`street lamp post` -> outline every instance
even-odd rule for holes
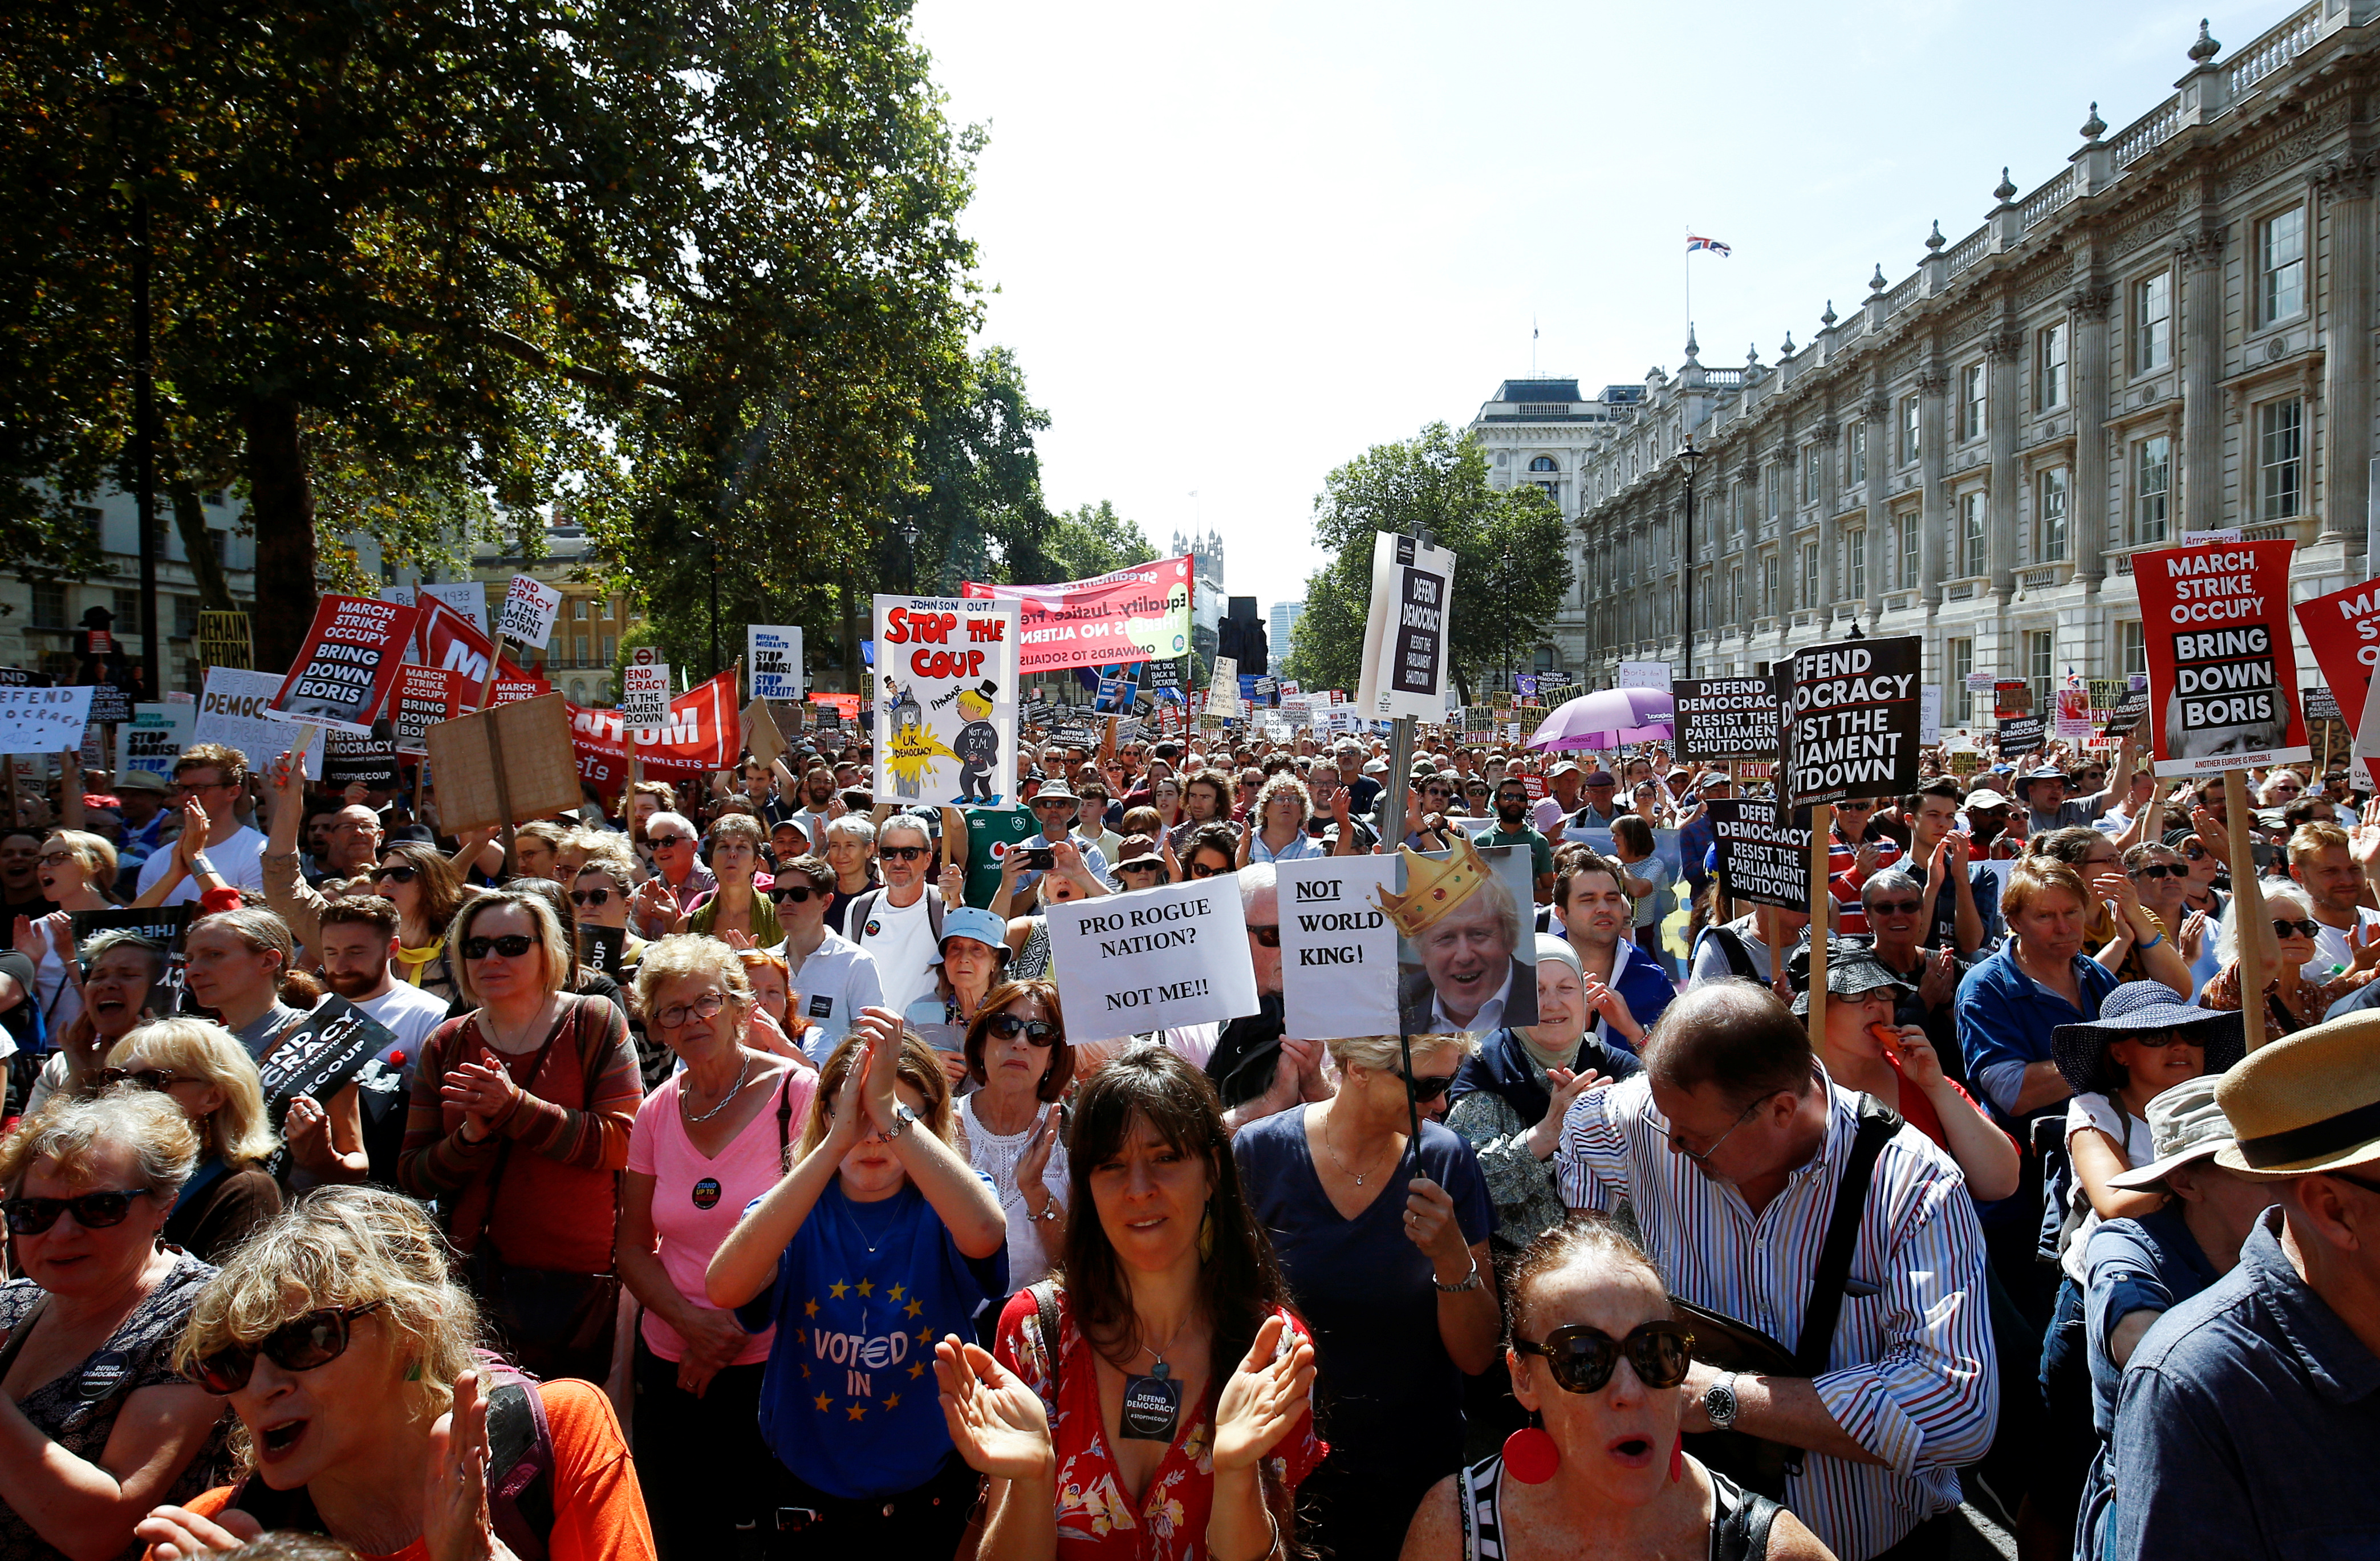
[[[1682,571],[1681,609],[1682,642],[1682,677],[1694,677],[1693,652],[1696,517],[1694,482],[1697,464],[1704,455],[1694,447],[1690,430],[1683,445],[1676,454],[1684,474],[1684,531],[1682,546]]]
[[[917,566],[915,544],[919,530],[913,521],[905,521],[899,529],[904,538],[907,555],[907,586],[910,595],[916,595],[917,589]]]

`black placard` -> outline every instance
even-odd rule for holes
[[[270,1118],[276,1131],[281,1129],[292,1099],[305,1093],[325,1106],[370,1062],[398,1041],[396,1035],[347,1000],[326,994],[312,1011],[277,1035],[258,1065]],[[276,1169],[288,1154],[285,1147],[275,1158]]]
[[[1398,693],[1434,695],[1443,687],[1441,669],[1444,617],[1448,604],[1448,581],[1445,576],[1412,566],[1410,537],[1400,537],[1398,578],[1402,591],[1389,632],[1394,650],[1390,686]]]
[[[621,976],[625,949],[625,931],[620,928],[581,924],[576,927],[580,962],[604,974],[617,979]]]
[[[50,674],[10,666],[0,666],[0,687],[55,687],[55,679]]]
[[[1186,684],[1186,666],[1183,657],[1164,660],[1154,660],[1146,664],[1144,685],[1150,689],[1180,689]]]
[[[327,727],[323,729],[322,787],[335,789],[358,782],[370,789],[395,791],[400,786],[395,740],[378,736],[364,736]]]
[[[94,688],[88,718],[93,724],[120,724],[131,721],[133,714],[129,694],[125,689],[103,682]]]
[[[2004,758],[2041,751],[2044,748],[2046,734],[2046,718],[2037,714],[2002,719],[1998,725],[1998,741],[2000,754]]]
[[[1779,803],[1771,798],[1711,799],[1704,805],[1710,811],[1717,851],[1717,874],[1721,894],[1756,903],[1805,911],[1811,908],[1810,833],[1805,816],[1798,828],[1784,820]]]
[[[2105,731],[2107,736],[2120,738],[2131,732],[2146,715],[2149,708],[2150,695],[2143,689],[2123,693],[2107,721]]]
[[[1775,760],[1779,754],[1779,706],[1773,680],[1764,677],[1674,678],[1671,688],[1675,702],[1673,726],[1676,757],[1682,761]]]
[[[1786,781],[1791,803],[1796,807],[1860,799],[1899,797],[1913,792],[1920,779],[1922,640],[1916,637],[1843,640],[1794,652],[1786,669],[1791,689]]]

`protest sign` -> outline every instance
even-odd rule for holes
[[[115,766],[118,772],[138,769],[170,779],[180,751],[193,743],[198,707],[191,704],[141,703],[134,706],[133,720],[117,726]]]
[[[875,633],[880,651],[875,675],[880,694],[875,727],[874,795],[881,800],[997,805],[1011,801],[1010,781],[1015,747],[1019,606],[1014,600],[990,597],[935,598],[881,595],[875,597]]]
[[[734,767],[741,749],[736,674],[732,667],[670,701],[667,720],[660,728],[638,736],[637,757],[647,775],[698,775]],[[625,788],[629,757],[620,711],[565,704],[580,777],[608,795]]]
[[[1073,1044],[1099,1042],[1175,1026],[1221,1022],[1257,1012],[1258,1003],[1240,894],[1235,884],[1215,878],[1050,906],[1045,913],[1052,966]]]
[[[546,645],[564,596],[560,591],[526,575],[516,574],[508,585],[499,622],[497,639],[508,638],[526,648]]]
[[[621,669],[619,712],[624,726],[639,737],[666,725],[671,698],[670,670],[666,665],[633,665]]]
[[[1681,761],[1706,762],[1744,758],[1774,758],[1779,752],[1780,714],[1775,686],[1767,677],[1708,677],[1674,680],[1673,727],[1677,756]]]
[[[802,628],[798,626],[747,625],[747,668],[752,698],[798,701],[802,697],[804,681]]]
[[[1981,767],[1981,753],[1972,749],[1951,750],[1948,755],[1949,771],[1952,775],[1961,778],[1973,776]]]
[[[455,674],[443,668],[410,664],[401,666],[388,709],[395,749],[404,753],[419,754],[426,752],[424,735],[430,726],[458,715],[464,700],[478,690],[463,690]]]
[[[200,661],[208,668],[249,669],[253,661],[249,616],[246,612],[201,611],[199,616],[196,651]]]
[[[1918,692],[1923,641],[1917,637],[1851,640],[1796,652],[1789,666],[1791,695],[1787,786],[1793,807],[1909,794],[1918,785],[1923,709]]]
[[[394,791],[401,786],[394,740],[366,733],[332,729],[324,732],[322,781],[326,787],[340,788],[351,784],[360,784],[374,791]]]
[[[1995,719],[2003,720],[2030,713],[2032,709],[2032,694],[2030,683],[2021,679],[2010,680],[2004,679],[1993,684]]]
[[[1449,550],[1427,546],[1408,534],[1382,531],[1375,534],[1370,597],[1357,702],[1368,717],[1439,721],[1445,712],[1450,598],[1456,556]]]
[[[2089,690],[2079,679],[2070,677],[2066,685],[2055,692],[2056,735],[2061,741],[2081,742],[2095,735],[2095,729],[2091,712]]]
[[[1783,816],[1779,802],[1771,797],[1707,799],[1717,849],[1716,870],[1720,894],[1755,903],[1806,912],[1812,904],[1810,878],[1811,832],[1806,821],[1798,826]]]
[[[2105,721],[2106,713],[2118,707],[2128,689],[2126,677],[2094,677],[2086,680],[2090,708],[2100,720]]]
[[[1286,1033],[1303,1039],[1322,1040],[1395,1033],[1397,1023],[1393,973],[1397,966],[1397,933],[1380,908],[1380,891],[1395,892],[1402,866],[1393,856],[1365,855],[1300,860],[1278,865],[1278,914]]]
[[[80,748],[95,690],[91,686],[63,687],[0,686],[0,753],[57,753]]]
[[[414,637],[422,616],[419,609],[372,598],[329,595],[322,597],[304,644],[276,695],[264,711],[265,717],[368,733],[395,679],[407,642]]]
[[[1016,672],[1036,674],[1076,667],[1093,667],[1140,660],[1184,656],[1190,650],[1193,573],[1191,557],[1184,555],[1139,564],[1087,579],[1036,585],[996,585],[966,580],[960,587],[964,598],[1007,602],[1018,611],[1012,637],[1015,658],[1009,681],[1012,694]]]
[[[551,694],[468,713],[428,728],[424,741],[436,778],[441,826],[455,835],[577,810],[583,799],[579,778],[583,761],[574,749],[573,724],[567,701],[559,694]],[[493,750],[501,748],[510,814],[500,800],[495,782]],[[620,766],[625,786],[625,756]]]
[[[1940,685],[1921,685],[1920,693],[1920,726],[1919,741],[1921,746],[1929,748],[1937,745],[1941,739],[1942,690]]]
[[[269,1118],[276,1130],[282,1128],[290,1103],[301,1093],[326,1106],[369,1062],[397,1043],[397,1036],[351,1002],[335,994],[326,994],[301,1018],[274,1036],[258,1065]],[[285,1144],[270,1164],[276,1169],[286,1162]]]
[[[2329,686],[2316,686],[2304,689],[2303,711],[2309,745],[2322,772],[2327,773],[2335,762],[2352,754],[2353,733]]]
[[[1999,753],[2003,759],[2040,751],[2045,748],[2046,718],[2039,715],[2027,715],[2000,720],[1997,727],[1997,738]]]
[[[56,680],[49,674],[11,666],[0,666],[0,687],[37,687],[45,688],[55,686]]]
[[[204,688],[196,705],[196,719],[190,740],[195,744],[215,743],[237,750],[248,759],[250,769],[261,771],[285,751],[292,750],[297,734],[286,724],[266,719],[262,713],[284,682],[280,675],[219,665],[209,670]],[[303,759],[308,778],[322,779],[322,744],[309,743]]]
[[[2145,689],[2134,690],[2128,689],[2119,696],[2106,721],[2105,735],[2111,738],[2120,738],[2134,731],[2143,716],[2147,713],[2150,696]]]
[[[624,975],[625,929],[617,927],[594,926],[582,922],[576,927],[580,961],[603,974],[618,979]]]
[[[435,602],[465,620],[483,638],[487,637],[489,619],[486,584],[476,580],[424,583],[418,587],[417,604],[426,609]]]
[[[1478,848],[1465,835],[1448,851],[1424,854],[1399,848],[1397,885],[1379,887],[1374,897],[1398,934],[1400,1030],[1415,1034],[1524,1026],[1536,1021],[1531,852],[1526,846]]]
[[[2188,546],[2137,555],[2134,576],[2147,631],[2145,644],[2153,696],[2149,709],[2158,776],[2188,776],[2310,760],[2297,694],[2296,663],[2289,608],[2289,566],[2295,543],[2280,541]]]
[[[746,706],[741,718],[743,747],[764,764],[789,751],[795,740],[808,728],[805,711],[820,708],[807,705],[797,701],[754,698]]]
[[[1213,662],[1204,714],[1229,718],[1240,713],[1239,679],[1236,658],[1219,656]]]
[[[476,708],[492,658],[497,665],[499,679],[527,680],[531,676],[507,657],[498,656],[484,629],[441,601],[427,601],[421,608],[423,616],[417,637],[420,664],[455,672],[464,688],[462,701],[467,708]]]
[[[115,725],[133,719],[130,690],[115,683],[103,682],[93,687],[88,720],[91,724]]]
[[[2294,610],[2318,669],[2337,702],[2341,717],[2368,743],[2380,739],[2380,731],[2363,730],[2373,726],[2364,715],[2374,685],[2374,667],[2380,663],[2380,580],[2364,580],[2340,591],[2299,604]],[[2346,750],[2333,750],[2334,760]],[[2353,750],[2362,758],[2362,743]]]
[[[1152,660],[1147,664],[1146,683],[1151,690],[1182,689],[1186,684],[1186,659],[1176,657]]]
[[[78,951],[92,937],[103,932],[128,933],[164,950],[164,957],[151,987],[146,1006],[152,1017],[169,1017],[178,1009],[183,985],[185,934],[188,925],[198,913],[195,905],[185,904],[141,909],[118,909],[71,912],[69,924]]]
[[[1657,661],[1621,661],[1617,665],[1615,682],[1617,688],[1643,688],[1663,691],[1672,691],[1673,685],[1671,663]]]

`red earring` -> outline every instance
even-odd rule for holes
[[[1532,1425],[1512,1433],[1503,1444],[1502,1459],[1505,1472],[1524,1483],[1541,1484],[1552,1479],[1560,1462],[1559,1447],[1551,1436],[1538,1425]]]
[[[1674,1445],[1669,1468],[1669,1479],[1673,1483],[1681,1481],[1684,1470],[1685,1455],[1681,1432]]]

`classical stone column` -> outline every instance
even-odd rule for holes
[[[2343,541],[2348,555],[2369,554],[2368,538],[2373,406],[2374,252],[2373,177],[2380,165],[2380,152],[2329,159],[2315,171],[2314,184],[2327,208],[2329,238],[2324,276],[2325,314],[2321,541]]]
[[[1928,610],[1938,606],[1943,599],[1944,555],[1947,529],[1943,483],[1948,439],[1945,398],[1949,374],[1939,360],[1929,358],[1915,380],[1920,397],[1920,475],[1921,506],[1919,523],[1920,601]]]
[[[1828,411],[1814,425],[1812,445],[1807,458],[1817,462],[1819,508],[1818,530],[1818,575],[1816,601],[1806,604],[1814,614],[1814,627],[1824,628],[1830,622],[1838,597],[1836,552],[1840,540],[1836,518],[1841,477],[1840,457],[1841,426]]]
[[[2224,527],[2221,478],[2222,395],[2221,338],[2224,299],[2223,261],[2228,226],[2204,220],[2182,232],[2173,246],[2183,274],[2181,382],[2183,401],[2182,467],[2183,531],[2218,530]]]
[[[1865,530],[1865,590],[1860,611],[1872,627],[1880,612],[1884,571],[1892,554],[1889,470],[1893,462],[1895,430],[1890,422],[1891,401],[1884,384],[1876,382],[1862,409],[1867,426],[1867,479],[1864,497]]]
[[[2075,457],[2070,506],[2069,545],[2075,580],[2095,588],[2104,576],[2104,555],[2108,536],[2107,436],[2104,426],[2109,412],[2108,316],[2115,291],[2109,284],[2100,283],[2081,287],[2068,298],[2074,349],[2070,357]]]
[[[1990,468],[1986,557],[1991,591],[2003,609],[2013,592],[2013,575],[2016,554],[2018,501],[2022,480],[2017,455],[2019,428],[2022,418],[2019,360],[2024,339],[2022,331],[2011,325],[1986,336],[1983,344],[1986,365],[1987,445]]]

